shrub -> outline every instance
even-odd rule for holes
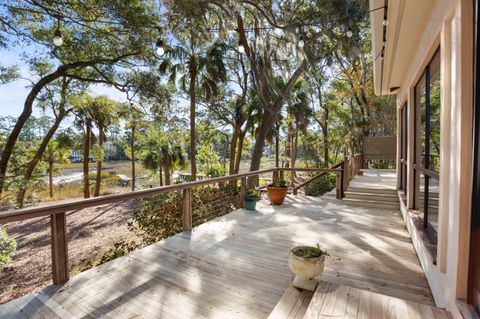
[[[165,194],[161,194],[150,199],[144,199],[139,201],[139,206],[133,211],[133,221],[128,224],[133,230],[139,231],[145,243],[149,244],[181,232],[183,228],[182,192],[179,191]],[[238,202],[238,191],[234,188],[229,186],[219,187],[198,187],[193,190],[192,217],[194,226],[201,224],[217,217],[222,216],[236,209],[236,205]]]
[[[14,239],[12,237],[8,236],[7,232],[5,228],[0,226],[0,268],[4,268],[7,264],[11,262],[13,256],[16,249],[16,243]]]
[[[306,195],[311,196],[320,196],[330,191],[335,188],[336,182],[336,178],[335,174],[328,174],[321,177],[313,182],[309,184],[308,190]]]

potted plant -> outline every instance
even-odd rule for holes
[[[281,205],[283,202],[286,196],[288,190],[288,186],[286,181],[284,180],[276,180],[271,184],[267,185],[267,192],[271,202],[274,205]]]
[[[363,176],[364,174],[365,173],[361,170],[358,171],[358,176]]]
[[[314,279],[324,272],[325,264],[325,258],[330,255],[326,251],[321,249],[319,245],[315,246],[297,246],[290,250],[288,261],[290,269],[296,276],[293,283],[295,287],[307,290],[314,291],[318,283],[318,281]]]
[[[258,199],[259,193],[255,188],[248,188],[244,198],[245,204],[245,209],[251,211],[255,211],[256,209],[256,203]]]

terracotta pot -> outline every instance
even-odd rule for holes
[[[325,266],[325,261],[326,255],[324,254],[318,257],[308,258],[296,256],[293,252],[295,249],[304,248],[306,246],[299,246],[290,250],[288,260],[289,266],[291,270],[296,276],[294,280],[293,285],[298,288],[309,290],[314,290],[318,282],[314,279],[319,276],[323,273]]]
[[[362,171],[358,171],[358,176],[363,176],[364,174],[364,172]]]
[[[289,188],[285,187],[281,188],[268,186],[267,188],[267,192],[271,202],[274,205],[281,205],[283,202],[287,194]]]

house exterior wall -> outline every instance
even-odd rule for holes
[[[473,93],[473,66],[474,6],[472,0],[437,0],[431,18],[422,35],[415,54],[397,92],[397,115],[400,119],[400,109],[407,102],[408,111],[407,188],[407,200],[405,205],[400,199],[401,210],[437,304],[451,312],[453,318],[463,318],[460,310],[467,296],[468,280],[468,264],[470,233],[470,223],[472,192]],[[422,236],[420,230],[415,225],[410,215],[418,209],[419,192],[414,192],[414,183],[419,186],[420,177],[418,171],[413,170],[413,164],[419,162],[419,158],[414,158],[414,122],[417,117],[417,129],[420,123],[418,115],[414,111],[414,88],[430,60],[440,46],[441,72],[440,150],[440,175],[438,235],[436,251],[436,262]],[[400,154],[400,125],[397,125],[397,154]],[[397,169],[397,179],[400,180],[400,170]],[[417,140],[417,155],[420,146]]]

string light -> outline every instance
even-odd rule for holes
[[[238,51],[243,54],[244,52],[245,54],[245,48],[241,42],[239,40],[238,47]]]
[[[346,33],[346,35],[349,39],[350,38],[354,35],[353,34],[351,27],[349,27]]]
[[[156,43],[155,46],[155,51],[157,55],[161,57],[162,56],[164,55],[165,51],[164,45],[164,41],[160,38],[158,38]]]
[[[304,39],[305,38],[301,35],[298,42],[298,46],[299,48],[303,48],[305,44]]]
[[[54,33],[54,35],[53,42],[56,47],[58,47],[62,46],[63,42],[63,39],[62,34],[60,30],[60,20],[58,20],[57,23],[57,27]]]

